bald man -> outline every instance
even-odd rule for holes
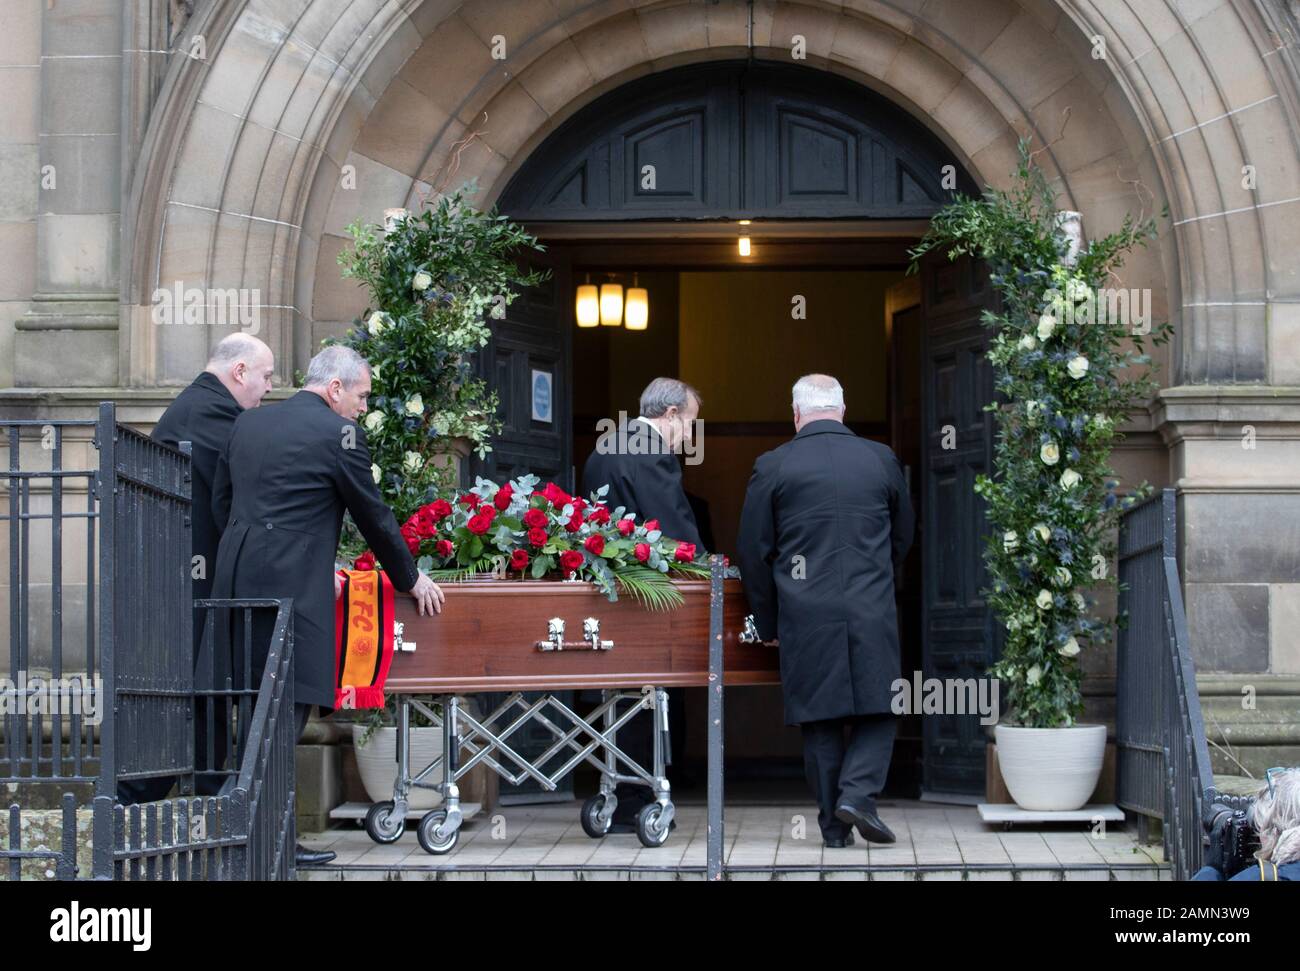
[[[204,371],[174,399],[159,420],[151,436],[153,440],[175,448],[183,441],[192,442],[192,596],[196,599],[211,597],[213,571],[220,534],[211,512],[211,495],[218,457],[229,439],[236,418],[245,410],[259,406],[272,387],[275,360],[269,347],[257,338],[237,331],[219,341]],[[121,803],[152,801],[164,798],[175,780],[171,777],[120,783],[117,797]],[[196,767],[206,766],[206,714],[201,702],[196,703]],[[200,795],[216,794],[221,780],[199,775],[195,786]],[[193,644],[196,659],[203,629],[203,614],[195,613]],[[216,731],[214,741],[217,766],[224,760],[224,734]]]

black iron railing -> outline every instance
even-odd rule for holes
[[[1189,642],[1177,561],[1176,491],[1168,489],[1125,512],[1119,534],[1120,613],[1126,619],[1119,630],[1117,660],[1117,801],[1123,809],[1139,814],[1139,819],[1161,819],[1165,854],[1176,879],[1186,879],[1200,867],[1203,856],[1202,807],[1213,778]]]
[[[15,803],[0,818],[7,835],[0,843],[0,879],[33,875],[67,879],[285,879],[294,876],[294,786],[293,636],[291,603],[272,600],[191,601],[190,470],[188,442],[173,450],[117,422],[113,403],[102,403],[97,421],[0,421],[0,543],[7,543],[10,648],[0,660],[0,690],[5,700],[0,783],[17,783],[20,802],[35,792],[71,788],[43,821],[61,832],[56,846],[24,842],[21,806]],[[195,681],[192,616],[196,605],[214,615],[243,616],[242,666],[230,666],[222,682]],[[226,780],[220,795],[195,800],[195,701],[208,718],[224,715],[205,737],[230,738],[231,766],[211,755],[200,761],[201,774]],[[177,783],[181,797],[131,806],[117,805],[118,784],[153,779]],[[251,671],[255,632],[262,674],[255,685],[241,672]],[[78,826],[90,823],[90,858],[78,846]],[[64,559],[70,548],[83,568],[69,571]],[[233,656],[238,647],[227,637],[223,649]]]

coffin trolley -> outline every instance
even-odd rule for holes
[[[600,771],[599,791],[582,805],[580,824],[595,839],[608,833],[616,806],[615,787],[620,782],[649,786],[655,799],[637,815],[637,836],[648,848],[665,844],[675,810],[664,768],[668,708],[665,687],[709,685],[710,581],[674,580],[684,603],[669,611],[648,611],[626,595],[614,604],[583,581],[532,581],[485,578],[445,584],[446,600],[441,614],[421,618],[408,598],[397,598],[395,651],[385,690],[397,696],[397,772],[392,800],[373,805],[364,820],[367,833],[378,843],[393,843],[404,834],[408,795],[414,787],[438,790],[443,804],[421,816],[415,833],[427,853],[446,854],[456,846],[462,822],[458,781],[481,762],[514,785],[531,778],[547,791],[554,791],[567,774],[585,762]],[[726,685],[779,683],[777,650],[755,642],[739,581],[725,580],[721,595]],[[442,754],[425,767],[412,767],[410,737],[412,708],[443,728]],[[617,734],[633,717],[654,717],[651,766],[641,766],[618,747]],[[511,745],[511,737],[531,720],[554,736],[551,745],[531,761]],[[479,720],[464,709],[459,695],[503,691],[507,699]],[[600,689],[601,703],[583,715],[556,697],[559,691]],[[441,711],[414,697],[433,694]],[[542,694],[526,702],[524,692]],[[429,782],[445,766],[439,782]]]

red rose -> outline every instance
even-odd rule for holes
[[[598,556],[603,552],[605,544],[604,539],[600,534],[589,536],[584,544],[585,548],[594,555]]]
[[[565,527],[568,532],[573,533],[577,532],[580,528],[584,521],[582,513],[575,510]]]
[[[527,551],[521,549],[517,549],[512,552],[511,557],[510,564],[513,569],[521,571],[525,570],[529,563],[529,557]]]
[[[438,527],[438,521],[426,507],[421,508],[417,513],[415,518],[416,534],[422,538],[431,538],[436,534]]]
[[[651,550],[650,544],[645,543],[637,543],[634,549],[634,554],[636,559],[643,563],[649,559]]]
[[[481,501],[479,496],[473,493],[466,493],[459,497],[459,502],[467,508],[472,509],[476,509]]]
[[[508,482],[500,487],[495,496],[493,501],[496,508],[501,511],[505,511],[510,504],[513,496],[513,488]]]
[[[413,555],[419,552],[420,540],[415,522],[409,521],[401,527],[400,532],[407,545],[409,550]]]
[[[695,544],[683,543],[678,544],[674,555],[676,560],[683,562],[690,562],[694,560],[696,552]]]
[[[548,483],[542,492],[542,494],[550,503],[558,508],[561,508],[571,501],[571,497],[561,489],[555,483]]]
[[[436,545],[436,551],[438,556],[446,558],[452,556],[454,552],[454,545],[450,540],[444,539],[438,541]]]
[[[491,504],[485,504],[478,507],[475,515],[485,519],[489,524],[493,521],[498,511]]]
[[[587,505],[586,501],[579,497],[575,496],[570,498],[570,501],[574,507],[575,511],[581,512],[585,511]]]
[[[446,500],[440,498],[422,508],[429,511],[434,519],[439,521],[449,516],[452,512],[452,505]]]
[[[582,565],[583,561],[582,554],[576,551],[570,550],[561,552],[559,560],[562,573],[566,575],[579,569]]]
[[[548,523],[548,518],[546,513],[539,509],[529,509],[524,514],[522,518],[523,525],[529,528],[545,528]]]
[[[375,555],[372,551],[367,550],[354,560],[353,569],[358,570],[371,570],[375,569],[376,560]]]
[[[659,521],[656,518],[651,520],[648,520],[643,524],[648,532],[658,530],[660,529]]]
[[[587,516],[587,521],[596,524],[607,524],[611,518],[608,509],[603,506],[596,506]]]
[[[472,533],[476,535],[482,535],[486,533],[490,526],[491,522],[491,517],[480,514],[476,514],[467,521],[467,529]],[[487,507],[482,512],[488,512]]]
[[[530,545],[537,547],[541,547],[547,542],[548,536],[547,531],[540,527],[534,527],[529,530],[528,537]]]
[[[625,537],[630,536],[635,529],[635,524],[633,520],[629,519],[621,519],[617,521],[617,528],[621,535]]]

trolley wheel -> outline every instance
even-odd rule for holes
[[[455,847],[459,836],[459,830],[452,833],[440,842],[436,839],[435,830],[446,820],[447,814],[446,810],[436,809],[428,812],[421,819],[416,829],[417,838],[421,846],[427,853],[436,855],[448,853]]]
[[[583,805],[580,812],[580,820],[582,828],[587,835],[594,839],[599,839],[607,835],[612,824],[612,819],[602,825],[598,817],[605,803],[605,795],[597,794],[588,798]]]
[[[666,842],[670,832],[670,826],[661,822],[663,807],[656,802],[644,806],[637,815],[636,829],[638,837],[644,846],[651,848],[661,846]]]
[[[391,800],[374,804],[367,812],[363,822],[364,828],[371,839],[380,844],[390,844],[398,841],[405,831],[405,820],[396,816],[394,812],[395,804]]]

